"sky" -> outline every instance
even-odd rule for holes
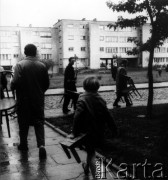
[[[29,26],[30,23],[34,27],[52,27],[58,20],[59,19],[69,19],[82,20],[80,19],[85,18],[88,20],[92,20],[95,18],[99,21],[116,21],[118,16],[122,15],[118,13],[115,13],[107,7],[106,2],[109,0],[0,0],[0,26],[16,26],[17,24],[20,26]],[[113,0],[113,2],[119,2],[119,0]]]

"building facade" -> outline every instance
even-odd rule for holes
[[[168,38],[167,38],[162,46],[158,48],[155,48],[154,53],[153,65],[157,65],[166,66],[168,63]],[[146,24],[142,26],[142,30],[141,37],[142,37],[141,39],[143,43],[145,43],[151,35],[150,34],[150,25],[148,24]],[[142,67],[146,67],[148,66],[149,56],[149,52],[144,51],[144,52],[140,53],[142,54],[141,60],[142,58]]]
[[[140,28],[123,28],[125,29],[117,28],[115,31],[113,28],[109,29],[108,24],[115,22],[108,21],[86,20],[87,19],[77,20],[64,19],[58,21],[52,28],[48,27],[32,27],[31,25],[28,27],[22,27],[18,26],[14,27],[0,27],[0,65],[6,68],[10,68],[16,64],[20,60],[24,57],[24,48],[26,44],[31,43],[35,44],[38,49],[38,54],[41,59],[50,60],[54,61],[54,67],[50,70],[52,73],[56,73],[64,71],[65,67],[67,66],[69,57],[75,56],[79,57],[78,58],[76,66],[80,68],[88,67],[92,69],[97,69],[104,66],[110,68],[112,60],[117,56],[128,60],[129,66],[134,67],[140,66],[141,67],[148,67],[149,53],[147,52],[143,52],[138,55],[127,55],[127,51],[137,46],[134,43],[129,41],[130,37],[139,39],[144,43],[150,36],[150,25],[146,24]],[[155,49],[154,60],[154,64],[167,65],[168,63],[168,39],[166,39],[163,46]]]
[[[111,65],[111,60],[116,56],[128,59],[130,66],[137,66],[140,58],[136,55],[127,56],[126,51],[130,50],[136,46],[133,42],[129,42],[128,39],[130,37],[135,37],[139,38],[139,29],[133,28],[127,28],[123,29],[119,28],[115,30],[113,28],[109,29],[108,24],[113,23],[109,21],[97,21],[95,18],[92,22],[84,19],[80,20],[61,20],[57,22],[54,26],[57,30],[57,46],[58,54],[57,52],[59,63],[59,69],[64,69],[68,63],[68,58],[75,55],[78,57],[78,67],[89,67],[92,69],[96,69],[101,67],[102,64],[108,67]]]
[[[55,63],[56,61],[55,56],[56,58],[55,51],[56,47],[55,44],[56,44],[53,38],[52,38],[55,33],[53,28],[39,27],[32,27],[31,25],[28,27],[22,27],[18,26],[14,27],[0,27],[0,65],[4,67],[6,69],[10,69],[19,61],[24,58],[24,48],[27,44],[32,43],[36,45],[38,50],[38,54],[39,58],[47,60],[51,60],[52,59]],[[57,72],[57,69],[54,69],[55,72]]]

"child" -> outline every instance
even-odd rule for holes
[[[113,133],[116,133],[117,128],[116,127],[112,117],[109,112],[107,108],[106,103],[102,98],[97,92],[100,86],[98,79],[95,77],[89,77],[85,79],[83,83],[83,87],[85,91],[79,98],[77,103],[77,107],[74,116],[74,118],[72,134],[68,136],[68,137],[72,139],[78,136],[82,133],[87,133],[88,137],[84,145],[86,148],[87,153],[87,157],[86,164],[83,164],[84,171],[86,175],[89,173],[89,167],[90,169],[92,174],[94,179],[96,179],[95,157],[95,149],[96,147],[100,147],[103,145],[104,137],[105,125],[106,123]]]

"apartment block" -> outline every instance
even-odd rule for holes
[[[132,50],[136,45],[132,42],[129,41],[129,38],[136,38],[144,43],[150,36],[150,25],[146,24],[139,28],[130,28],[130,27],[121,29],[121,28],[113,29],[115,28],[109,28],[108,25],[114,23],[110,21],[97,21],[97,19],[89,20],[84,19],[80,20],[63,19],[60,20],[51,27],[32,27],[31,25],[28,27],[22,27],[18,26],[14,27],[0,27],[0,65],[6,68],[10,68],[16,64],[20,60],[24,57],[24,48],[26,44],[31,43],[35,44],[38,49],[38,54],[39,58],[49,60],[53,60],[55,66],[49,72],[54,73],[63,72],[68,63],[68,59],[73,56],[77,56],[78,58],[76,65],[79,68],[83,68],[88,67],[92,69],[100,68],[105,66],[110,68],[112,60],[117,56],[121,58],[127,59],[130,67],[147,67],[149,59],[149,52],[143,52],[137,55],[127,55],[127,51]],[[155,49],[153,64],[168,65],[168,39],[166,39],[164,44],[159,48]]]
[[[0,27],[0,65],[4,67],[5,69],[9,69],[13,66],[19,61],[24,58],[24,48],[27,44],[32,43],[36,45],[38,50],[38,54],[39,58],[47,60],[51,60],[52,59],[55,63],[56,61],[55,56],[56,58],[55,51],[56,47],[55,44],[56,44],[53,38],[52,39],[52,35],[56,34],[53,28],[45,27],[32,27],[31,25],[28,27],[22,27],[18,26],[14,27]],[[54,67],[56,69],[52,69],[52,71],[56,72],[59,70]]]
[[[114,23],[109,21],[98,21],[95,19],[91,21],[85,19],[79,20],[73,20],[66,19],[60,20],[53,26],[57,29],[57,34],[58,38],[57,45],[59,65],[59,69],[64,69],[68,63],[68,58],[75,55],[78,57],[77,66],[80,67],[89,67],[95,69],[99,68],[103,64],[107,66],[107,67],[111,65],[111,61],[114,57],[119,56],[117,57],[127,58],[131,66],[137,66],[139,61],[138,56],[130,55],[129,57],[126,53],[127,51],[132,49],[136,45],[133,43],[128,41],[128,37],[135,37],[139,38],[139,29],[133,28],[129,28],[121,29],[119,28],[115,30],[111,28],[110,30],[107,24]]]
[[[153,65],[167,65],[168,63],[168,38],[167,38],[162,46],[158,47],[160,48],[155,48],[154,53]],[[144,43],[146,42],[151,35],[150,34],[150,25],[148,24],[146,24],[142,26],[142,30],[141,37],[142,37],[141,41]],[[142,62],[142,67],[146,67],[148,66],[149,58],[149,52],[145,52],[147,51],[143,52],[142,53],[142,58],[141,56]]]

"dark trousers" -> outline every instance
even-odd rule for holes
[[[79,95],[76,93],[72,93],[68,91],[65,91],[64,98],[63,107],[63,111],[66,111],[68,109],[68,105],[69,105],[71,98],[73,101],[73,105],[74,111],[76,109],[76,105]],[[76,92],[75,90],[74,92]]]
[[[37,147],[44,146],[45,146],[45,140],[44,123],[44,119],[43,115],[38,117],[39,116],[33,116],[32,113],[31,108],[26,105],[21,105],[23,106],[19,107],[17,111],[18,117],[19,130],[20,144],[24,146],[27,146],[27,140],[30,123],[31,124],[34,126],[35,132],[37,143]],[[33,121],[33,125],[32,123]]]
[[[128,106],[130,103],[130,102],[128,98],[128,94],[127,93],[117,92],[117,97],[114,103],[114,105],[117,105],[121,98],[123,96],[126,103]]]

